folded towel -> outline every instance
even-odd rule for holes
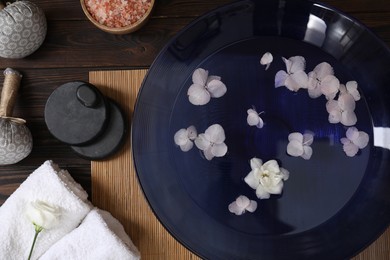
[[[77,228],[64,237],[50,248],[39,260],[100,260],[133,260],[140,259],[140,253],[124,230],[123,226],[108,212],[95,208],[88,214],[78,228]]]
[[[80,185],[76,183],[67,171],[61,169],[51,161],[47,161],[33,172],[20,186],[4,203],[0,208],[0,259],[14,260],[27,259],[32,243],[35,232],[34,226],[26,215],[26,210],[30,202],[38,201],[42,201],[59,209],[60,216],[59,216],[55,226],[49,229],[45,229],[38,235],[31,259],[36,259],[40,256],[56,242],[78,226],[82,220],[92,208],[91,204],[87,200],[88,194],[84,191]]]

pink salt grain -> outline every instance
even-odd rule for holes
[[[88,11],[95,20],[101,24],[110,27],[115,28],[119,28],[134,24],[135,23],[145,16],[148,10],[151,6],[151,0],[85,0],[85,4]]]

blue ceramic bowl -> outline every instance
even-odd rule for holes
[[[159,220],[174,237],[195,253],[206,259],[344,259],[355,255],[376,239],[388,226],[390,219],[390,162],[389,143],[390,105],[388,101],[390,76],[390,53],[388,47],[362,24],[332,8],[315,2],[270,0],[258,1],[243,0],[224,6],[201,17],[188,26],[169,42],[152,65],[139,93],[132,124],[132,145],[136,169],[141,186],[149,203]],[[355,79],[358,83],[362,99],[356,103],[357,128],[369,134],[369,144],[354,157],[346,156],[339,138],[344,137],[347,128],[341,124],[330,124],[325,106],[327,100],[323,97],[311,100],[304,89],[294,93],[283,87],[274,88],[275,73],[285,67],[281,57],[305,56],[307,73],[324,60],[333,66],[335,74],[342,84]],[[225,128],[228,152],[224,157],[205,160],[196,147],[185,153],[175,145],[173,137],[177,130],[193,125],[201,132],[216,122]],[[253,156],[266,160],[275,159],[290,172],[290,178],[285,182],[283,193],[266,200],[258,200],[255,193],[242,179],[251,171],[249,161]],[[194,106],[188,100],[187,91],[192,82],[192,72],[198,68],[207,69],[211,74],[221,76],[228,89],[223,97],[211,100],[206,106]],[[313,156],[308,160],[289,156],[286,151],[288,133],[309,130],[314,133]],[[240,194],[258,202],[258,210],[238,217],[228,211],[228,205]],[[265,128],[249,127],[246,122],[246,111],[253,106],[264,113]],[[264,52],[271,52],[275,59],[267,71],[259,62]]]

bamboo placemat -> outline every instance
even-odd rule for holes
[[[199,259],[199,258],[187,250],[170,235],[157,220],[147,203],[144,197],[136,176],[132,158],[130,143],[129,137],[122,149],[112,157],[104,161],[93,161],[91,165],[92,183],[92,200],[93,204],[100,208],[108,211],[122,223],[126,231],[140,251],[143,260],[176,260]],[[127,70],[125,71],[94,71],[89,73],[89,81],[96,86],[107,96],[117,101],[126,112],[129,117],[131,117],[137,94],[140,86],[147,70]],[[390,227],[380,238],[365,250],[353,259],[356,260],[390,260]]]

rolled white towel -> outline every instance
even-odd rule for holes
[[[14,260],[27,259],[33,240],[35,232],[34,226],[27,216],[26,211],[31,202],[42,201],[57,208],[60,215],[59,215],[56,223],[51,229],[45,229],[38,235],[31,259],[36,259],[49,249],[52,245],[78,226],[83,219],[93,207],[87,199],[88,195],[79,184],[77,184],[67,171],[61,169],[51,161],[46,161],[27,178],[20,186],[4,203],[0,208],[0,219],[1,223],[0,234],[0,259]]]
[[[140,253],[124,230],[124,229],[120,222],[116,219],[108,212],[95,208],[88,214],[78,228],[77,228],[64,237],[50,248],[40,259],[41,260],[119,260],[136,260],[140,259]]]

